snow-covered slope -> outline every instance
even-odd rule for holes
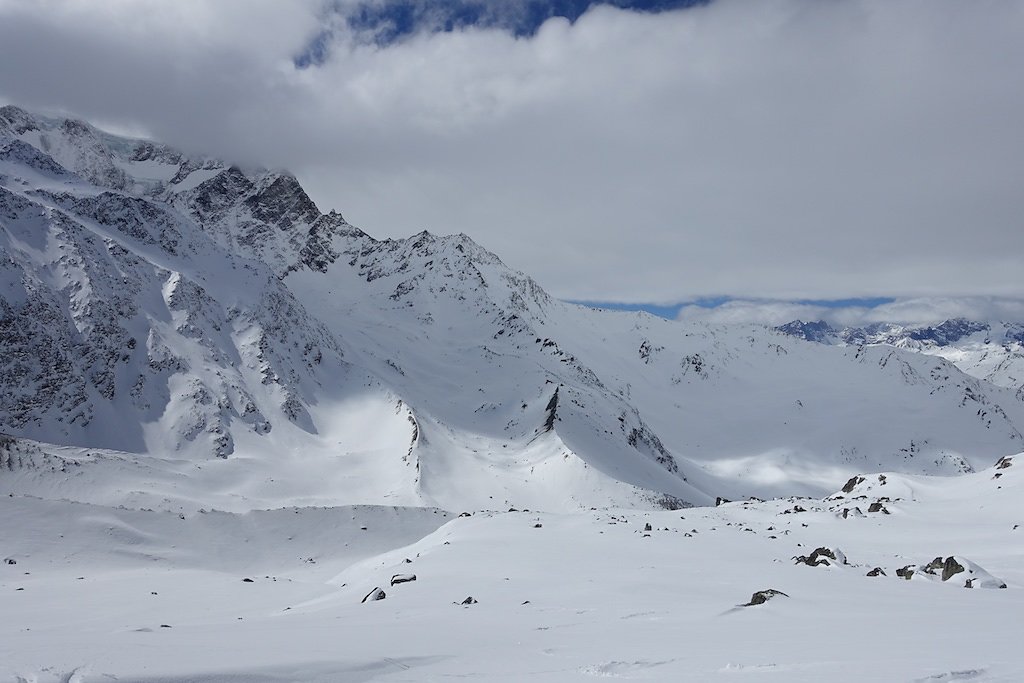
[[[1013,389],[1018,400],[1024,401],[1024,324],[1008,322],[980,322],[958,318],[945,321],[937,325],[907,326],[890,323],[880,323],[861,328],[849,327],[838,329],[823,321],[812,322],[794,321],[776,328],[783,333],[810,341],[831,345],[885,345],[940,357],[950,361],[966,374],[982,379],[1001,387]]]
[[[1024,663],[1018,646],[1024,601],[1024,510],[1024,464],[1021,455],[962,478],[873,473],[824,499],[786,499],[672,511],[606,510],[562,514],[519,511],[454,516],[435,510],[391,508],[284,509],[264,512],[188,514],[107,508],[20,496],[0,498],[0,512],[6,522],[0,555],[17,564],[0,564],[0,680],[39,682],[161,681],[171,683],[499,680],[567,682],[610,678],[649,681],[1018,681],[1024,679]]]
[[[188,512],[204,507],[241,511],[260,507],[353,504],[435,505],[449,510],[522,508],[564,510],[610,506],[675,507],[743,497],[826,493],[836,481],[867,470],[952,474],[966,472],[1020,449],[1024,407],[1012,392],[966,376],[944,360],[882,347],[840,348],[812,345],[763,328],[686,325],[639,314],[592,310],[560,302],[464,235],[438,237],[425,232],[403,240],[375,240],[334,213],[321,214],[293,176],[188,156],[156,143],[112,137],[81,122],[42,118],[9,106],[0,110],[0,332],[4,344],[0,422],[9,471],[0,481],[0,491]]]

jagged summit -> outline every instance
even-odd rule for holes
[[[1,480],[4,492],[57,492],[68,499],[176,509],[213,505],[239,510],[297,504],[377,503],[483,509],[518,507],[569,509],[596,506],[675,507],[729,498],[829,492],[844,476],[872,470],[955,474],[1020,450],[1024,405],[1011,392],[965,375],[942,359],[881,347],[811,345],[762,327],[716,327],[585,308],[559,301],[464,234],[440,236],[424,231],[403,239],[375,239],[334,212],[322,213],[294,176],[185,154],[156,142],[119,138],[80,122],[40,117],[7,106],[0,113],[0,431],[33,443],[18,472]],[[802,322],[794,331],[826,338],[835,331]],[[952,339],[960,328],[939,326],[932,336]]]
[[[799,319],[777,327],[779,331],[788,335],[819,343],[828,343],[835,339],[838,333],[835,329],[824,320],[820,320],[812,322],[804,322]]]

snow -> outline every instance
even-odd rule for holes
[[[156,159],[149,159],[144,161],[115,159],[115,165],[140,181],[150,181],[169,182],[178,171],[179,165]]]
[[[375,240],[334,213],[322,215],[290,175],[237,168],[144,141],[115,138],[80,122],[39,118],[5,106],[0,113],[0,514],[4,522],[0,570],[0,681],[89,681],[590,680],[597,678],[656,680],[1024,680],[1019,642],[1024,578],[1021,457],[998,459],[1023,450],[1024,411],[1013,358],[972,337],[953,347],[811,344],[759,326],[709,326],[560,303],[464,235]],[[793,561],[820,548],[835,560],[812,567]],[[754,593],[780,591],[764,604],[748,605]],[[378,588],[384,599],[361,601]]]
[[[173,184],[173,192],[186,192],[194,189],[204,182],[214,177],[224,169],[219,168],[211,169],[198,169],[190,173],[179,181]]]
[[[7,526],[2,553],[18,562],[0,568],[0,678],[14,680],[236,681],[591,680],[596,677],[654,680],[730,681],[738,674],[779,681],[1021,680],[1024,664],[1017,647],[1024,599],[1024,543],[1020,543],[1022,476],[1016,466],[953,478],[886,474],[887,484],[863,486],[842,498],[796,500],[807,512],[786,515],[791,499],[672,511],[606,510],[569,513],[479,512],[466,517],[406,508],[286,508],[264,512],[175,514],[85,506],[18,496],[0,499]],[[965,590],[961,581],[929,577],[905,581],[894,574],[901,565],[926,563],[937,555],[961,557],[1006,582],[1009,588]],[[813,567],[794,564],[791,558],[819,546],[841,547],[851,564]],[[841,518],[837,509],[875,499],[883,491],[891,494],[890,515]],[[754,592],[770,588],[786,593],[760,605],[743,606]],[[390,585],[392,575],[415,572],[417,581]],[[373,587],[383,587],[384,600],[360,603]],[[877,565],[887,576],[864,576]]]

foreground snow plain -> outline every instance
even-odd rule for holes
[[[95,681],[587,681],[595,679],[725,681],[1024,681],[1024,656],[1018,648],[1024,625],[1024,456],[984,471],[957,477],[870,475],[850,491],[825,498],[741,502],[671,511],[597,510],[558,514],[525,511],[478,512],[462,517],[434,509],[373,506],[179,514],[62,503],[15,495],[0,499],[5,528],[2,553],[17,563],[0,566],[0,680],[81,683]],[[966,569],[944,581],[919,569],[934,558],[954,556]],[[849,563],[809,566],[792,560],[824,545]],[[965,579],[986,573],[1008,587],[964,589]],[[764,588],[786,593],[760,605],[742,606]],[[382,601],[360,602],[376,586],[387,593]],[[909,581],[896,576],[897,568],[918,567]],[[397,574],[415,574],[416,581],[389,585]],[[865,576],[879,566],[886,576]],[[867,512],[877,502],[885,511]]]

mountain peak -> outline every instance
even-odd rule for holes
[[[829,339],[835,335],[836,330],[824,320],[820,320],[813,322],[804,322],[800,320],[795,320],[777,328],[780,332],[809,341],[823,343],[827,343]]]
[[[33,117],[26,111],[14,105],[7,105],[0,108],[0,132],[5,132],[9,134],[21,134],[38,128]]]

